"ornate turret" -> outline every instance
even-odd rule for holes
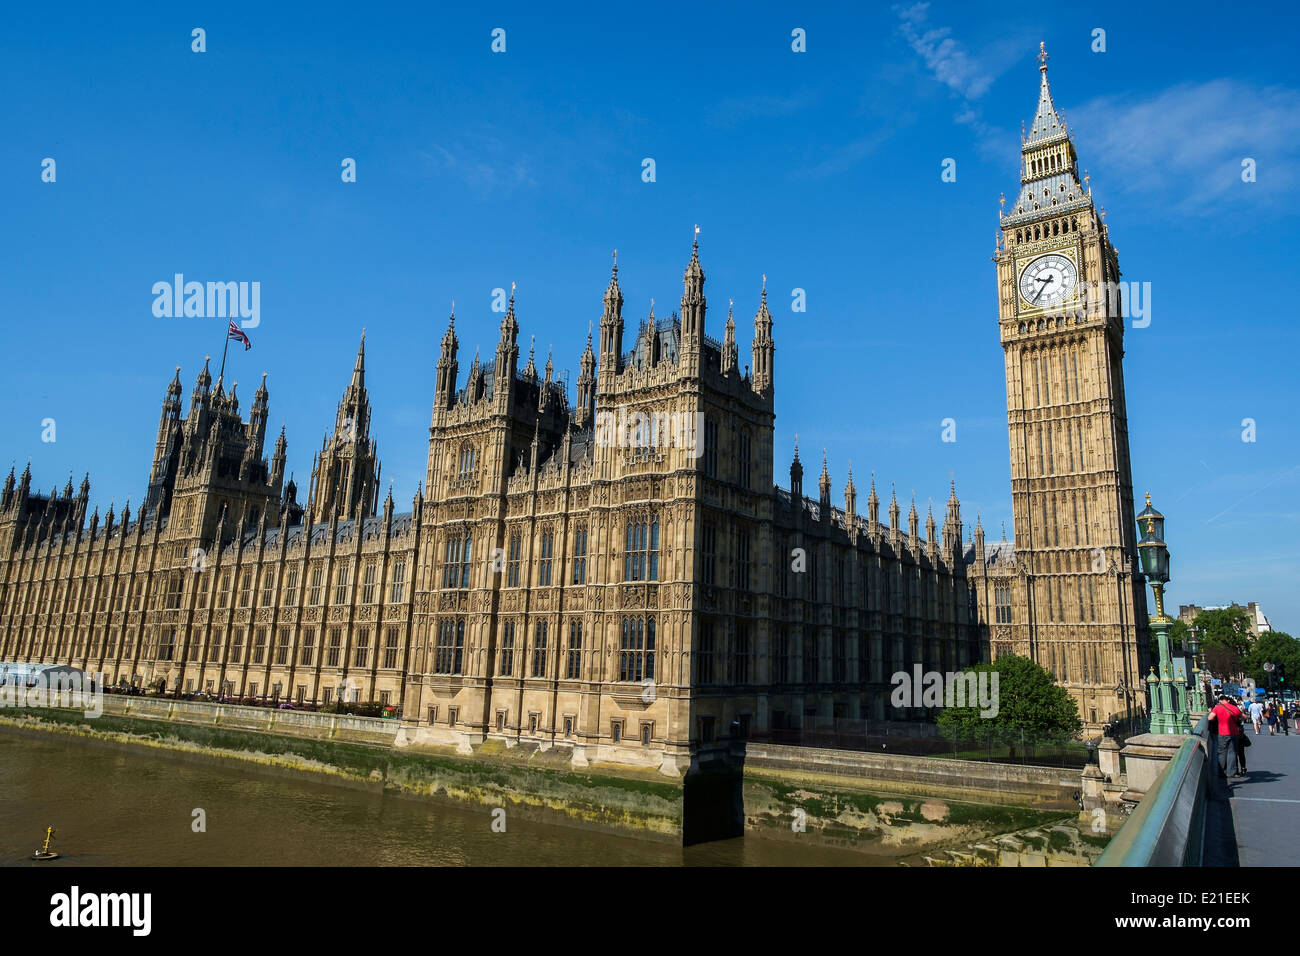
[[[724,376],[736,371],[738,362],[738,355],[735,337],[735,326],[733,314],[734,300],[730,300],[728,314],[725,331],[720,370]]]
[[[447,330],[442,339],[440,356],[437,364],[435,394],[435,404],[442,408],[449,408],[454,404],[458,371],[457,355],[458,343],[454,328],[455,315],[453,302]]]
[[[287,443],[284,426],[277,439],[272,459],[272,464],[269,483],[275,494],[279,495],[283,478],[287,455]]]
[[[522,380],[531,383],[536,383],[538,376],[534,358],[535,350],[535,336],[530,336],[530,349],[527,363],[521,375]]]
[[[914,554],[919,548],[920,541],[919,528],[919,515],[916,506],[915,493],[913,493],[908,518],[908,526],[909,548]]]
[[[950,482],[950,495],[948,499],[943,527],[943,548],[946,556],[950,558],[960,554],[962,538],[962,527],[960,513],[960,505],[955,492],[955,479]]]
[[[845,504],[846,526],[852,534],[856,529],[856,489],[853,483],[851,461],[848,468],[847,479],[844,492],[845,496]]]
[[[600,354],[599,367],[603,373],[616,374],[619,370],[622,347],[623,321],[622,316],[623,297],[618,281],[617,250],[614,250],[614,260],[610,281],[603,298],[604,306],[600,323]]]
[[[307,509],[317,522],[326,521],[336,510],[342,519],[364,519],[376,513],[381,470],[375,441],[369,437],[371,411],[365,381],[364,351],[366,334],[363,330],[353,373],[337,409],[334,432],[324,439],[314,467]]]
[[[876,490],[876,488],[873,471],[872,475],[869,495],[868,500],[868,522],[870,531],[874,534],[879,532],[879,499]]]
[[[823,448],[823,465],[819,479],[819,499],[821,510],[821,516],[823,520],[828,520],[829,516],[830,504],[831,480],[828,471],[826,452]]]
[[[794,437],[794,454],[790,469],[791,490],[792,504],[796,512],[802,510],[803,490],[802,484],[803,468],[799,457],[798,438],[797,433]]]
[[[466,403],[471,404],[483,399],[485,391],[485,374],[481,362],[477,348],[468,378],[466,392]]]
[[[174,484],[178,468],[182,441],[181,398],[180,366],[176,366],[175,375],[167,387],[160,418],[145,505],[146,510],[157,510],[165,514],[170,504],[170,489]],[[202,386],[202,373],[196,386],[190,414],[194,414],[195,403],[202,405],[206,402],[206,386]]]
[[[897,553],[901,547],[902,539],[901,513],[896,494],[896,488],[891,482],[891,501],[889,509],[889,523],[891,548]]]
[[[752,388],[756,393],[763,394],[774,388],[774,354],[775,348],[772,333],[772,317],[768,309],[766,287],[766,276],[764,273],[760,305],[754,319],[754,336],[752,350]]]
[[[197,377],[191,400],[191,415],[198,407],[207,405],[210,394],[210,388],[213,381],[209,370],[210,356],[205,356],[204,366]]]
[[[517,371],[518,347],[517,343],[518,331],[518,324],[515,313],[515,283],[512,282],[507,312],[501,324],[499,341],[496,353],[494,384],[496,402],[508,402],[508,397],[512,390]]]
[[[260,458],[264,443],[265,433],[268,416],[268,401],[269,395],[266,385],[267,372],[263,372],[259,386],[255,393],[253,405],[250,410],[249,422],[252,441],[249,447],[255,447],[255,454]]]
[[[706,300],[703,292],[705,277],[698,257],[698,237],[700,228],[696,225],[691,257],[683,277],[684,291],[681,301],[681,323],[682,353],[698,355],[703,345],[706,309]],[[685,363],[687,374],[698,374],[698,360]]]
[[[579,427],[583,427],[593,420],[594,412],[595,371],[596,365],[592,347],[592,339],[591,330],[589,325],[586,347],[580,359],[577,383],[577,408],[575,414],[575,422]]]

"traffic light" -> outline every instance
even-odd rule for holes
[[[1284,665],[1280,663],[1276,665],[1276,673],[1279,686],[1284,685],[1286,680],[1285,669]]]

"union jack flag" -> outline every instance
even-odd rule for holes
[[[243,342],[245,350],[251,349],[251,342],[246,334],[235,322],[233,318],[229,320],[228,335],[228,339],[234,339]]]

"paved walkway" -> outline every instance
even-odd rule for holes
[[[1263,866],[1300,865],[1300,736],[1293,727],[1290,736],[1270,736],[1265,727],[1258,736],[1248,726],[1246,731],[1252,744],[1245,753],[1249,776],[1229,780],[1233,823],[1241,866]]]

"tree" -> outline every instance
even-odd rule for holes
[[[1252,632],[1249,616],[1243,608],[1236,606],[1199,612],[1192,625],[1198,630],[1207,669],[1224,679],[1239,670],[1250,647]]]
[[[1006,655],[991,663],[979,664],[965,673],[975,673],[977,680],[988,681],[991,690],[993,686],[991,677],[981,678],[981,674],[997,674],[996,716],[983,717],[979,707],[944,707],[937,720],[938,726],[955,738],[980,739],[989,734],[1013,746],[1023,740],[1027,742],[1078,738],[1083,726],[1076,703],[1063,687],[1058,686],[1049,672],[1026,656]]]
[[[1243,667],[1247,674],[1256,680],[1258,688],[1269,688],[1268,676],[1262,665],[1266,662],[1283,665],[1287,683],[1274,689],[1284,689],[1295,681],[1300,681],[1300,642],[1285,632],[1271,631],[1260,635],[1242,662]]]
[[[1239,606],[1203,611],[1194,619],[1193,625],[1200,633],[1202,647],[1219,647],[1236,652],[1239,656],[1245,654],[1250,648],[1252,633],[1250,619],[1246,611]]]

